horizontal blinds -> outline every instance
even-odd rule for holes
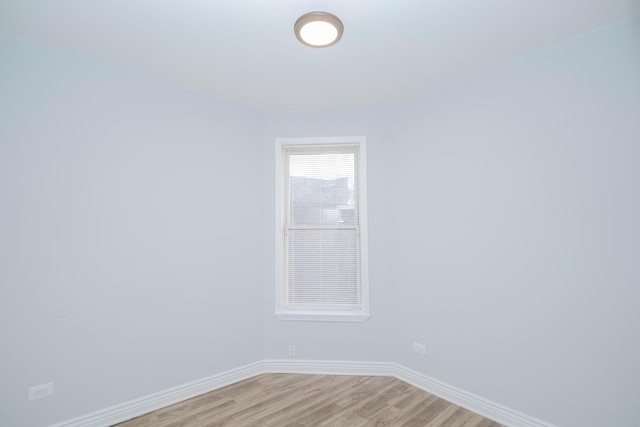
[[[287,191],[287,210],[284,230],[285,258],[285,303],[290,308],[354,309],[361,305],[360,249],[358,216],[357,165],[356,146],[331,151],[320,148],[299,149],[285,153],[288,186]]]
[[[357,231],[353,229],[313,230],[296,229],[288,231],[286,241],[288,252],[287,260],[288,266],[288,301],[289,305],[308,306],[354,307],[359,305],[360,297],[359,256],[359,249]]]

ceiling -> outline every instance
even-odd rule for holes
[[[169,1],[147,0],[1,0],[0,5],[0,33],[76,53],[85,57],[122,67],[189,90],[260,110],[299,110],[365,108],[392,105],[451,84],[479,72],[640,14],[640,0],[242,0],[181,0]],[[343,38],[337,45],[323,49],[309,48],[298,42],[293,32],[293,25],[299,16],[312,10],[325,10],[340,17],[345,27]]]

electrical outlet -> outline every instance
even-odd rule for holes
[[[41,398],[53,395],[54,392],[53,383],[40,384],[42,385],[33,386],[28,389],[28,400],[32,400]]]
[[[289,345],[289,356],[291,357],[295,357],[296,355],[296,346],[294,345]]]
[[[426,347],[425,345],[420,343],[414,342],[414,352],[421,354],[426,355]]]

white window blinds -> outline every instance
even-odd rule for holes
[[[364,289],[361,230],[360,145],[321,145],[282,147],[282,225],[280,237],[282,245],[281,308],[284,312],[291,311],[329,312],[347,314],[364,312]]]

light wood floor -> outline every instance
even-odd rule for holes
[[[497,423],[443,400],[392,377],[343,376],[284,374],[263,374],[165,408],[117,425],[119,427],[203,427],[226,426],[257,427],[299,427],[316,426],[349,427],[373,426],[414,427],[501,427]]]

